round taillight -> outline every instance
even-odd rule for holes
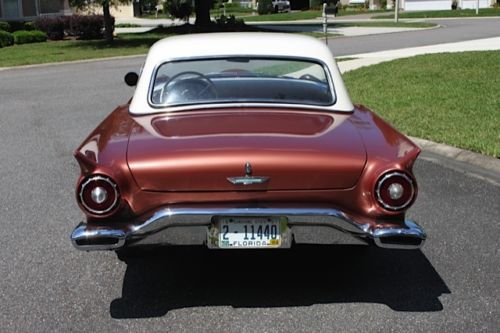
[[[415,194],[415,187],[412,178],[404,173],[400,172],[391,172],[382,176],[377,182],[375,192],[378,203],[387,210],[396,211],[401,210],[409,206],[413,201]]]
[[[79,198],[83,207],[91,213],[98,215],[103,215],[113,210],[117,206],[119,197],[118,188],[116,184],[109,178],[104,176],[96,175],[86,179],[81,183],[79,191]]]

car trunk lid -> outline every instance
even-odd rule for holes
[[[132,131],[129,141],[127,158],[130,169],[137,183],[143,190],[160,191],[229,191],[252,190],[310,190],[350,188],[356,184],[363,170],[366,160],[365,148],[357,131],[347,119],[349,114],[302,111],[244,110],[224,110],[185,112],[163,116],[135,117],[139,125]],[[268,178],[260,182],[232,182],[231,179],[245,177]]]

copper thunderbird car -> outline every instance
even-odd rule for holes
[[[81,250],[118,250],[136,246],[202,244],[214,249],[287,248],[296,243],[361,243],[387,248],[418,249],[427,237],[419,225],[405,218],[405,213],[417,197],[417,184],[411,169],[420,151],[415,144],[367,108],[352,104],[333,56],[324,44],[313,38],[288,34],[247,33],[226,33],[166,38],[158,42],[151,48],[140,75],[129,73],[126,77],[127,84],[137,86],[130,102],[117,108],[94,130],[74,153],[82,171],[75,190],[78,203],[87,219],[76,227],[71,236],[74,246]]]

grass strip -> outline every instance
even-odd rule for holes
[[[385,27],[392,28],[390,27],[412,28],[427,28],[436,27],[438,24],[423,22],[391,22],[382,21],[378,22],[355,22],[337,23],[329,24],[329,27]]]
[[[427,11],[405,12],[399,14],[399,17],[403,19],[420,18],[436,18],[459,17],[474,17],[478,16],[482,17],[493,16],[500,16],[500,8],[479,8],[479,15],[476,15],[476,9],[447,10]],[[392,14],[390,15],[379,15],[372,17],[375,19],[383,19],[392,18],[395,16]]]
[[[49,41],[44,43],[39,43],[16,45],[0,49],[0,67],[4,67],[25,65],[46,63],[101,58],[141,54],[147,53],[150,46],[159,39],[169,35],[154,33],[146,33],[142,34],[119,34],[112,45],[107,44],[104,40],[92,40],[88,41],[80,40]]]
[[[305,20],[318,18],[322,15],[321,11],[315,10],[308,10],[310,11],[305,11],[282,13],[264,15],[248,16],[240,17],[246,22],[270,21],[286,21]]]
[[[480,52],[448,53],[413,57],[362,68],[344,74],[345,81],[354,102],[363,104],[369,107],[406,134],[431,140],[474,151],[496,157],[500,157],[500,95],[497,88],[500,87],[500,51],[482,51]]]

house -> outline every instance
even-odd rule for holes
[[[68,0],[0,0],[0,20],[19,20],[21,21],[32,20],[37,17],[41,16],[70,15],[74,13],[91,14],[102,14],[102,9],[100,6],[96,6],[87,10],[79,12],[71,9]],[[138,0],[133,0],[133,2],[128,5],[123,5],[113,6],[110,8],[112,16],[119,17],[134,17],[134,12],[138,6],[139,2]]]
[[[32,19],[38,16],[49,15],[60,15],[71,14],[71,11],[68,0],[0,0],[0,20],[27,20]]]
[[[400,0],[400,9],[404,11],[411,11],[434,10],[450,10],[453,0]],[[458,8],[465,9],[475,9],[477,5],[477,0],[457,0]],[[490,7],[495,4],[496,0],[479,0],[479,8],[486,8]],[[380,0],[370,0],[370,9],[380,9]],[[394,8],[394,1],[388,0],[387,3],[387,8],[390,9]]]
[[[401,0],[400,8],[406,11],[431,10],[451,10],[452,0]],[[477,0],[458,0],[457,3],[459,8],[466,9],[475,9],[477,5]],[[479,8],[487,8],[494,4],[494,1],[488,0],[479,0]]]

